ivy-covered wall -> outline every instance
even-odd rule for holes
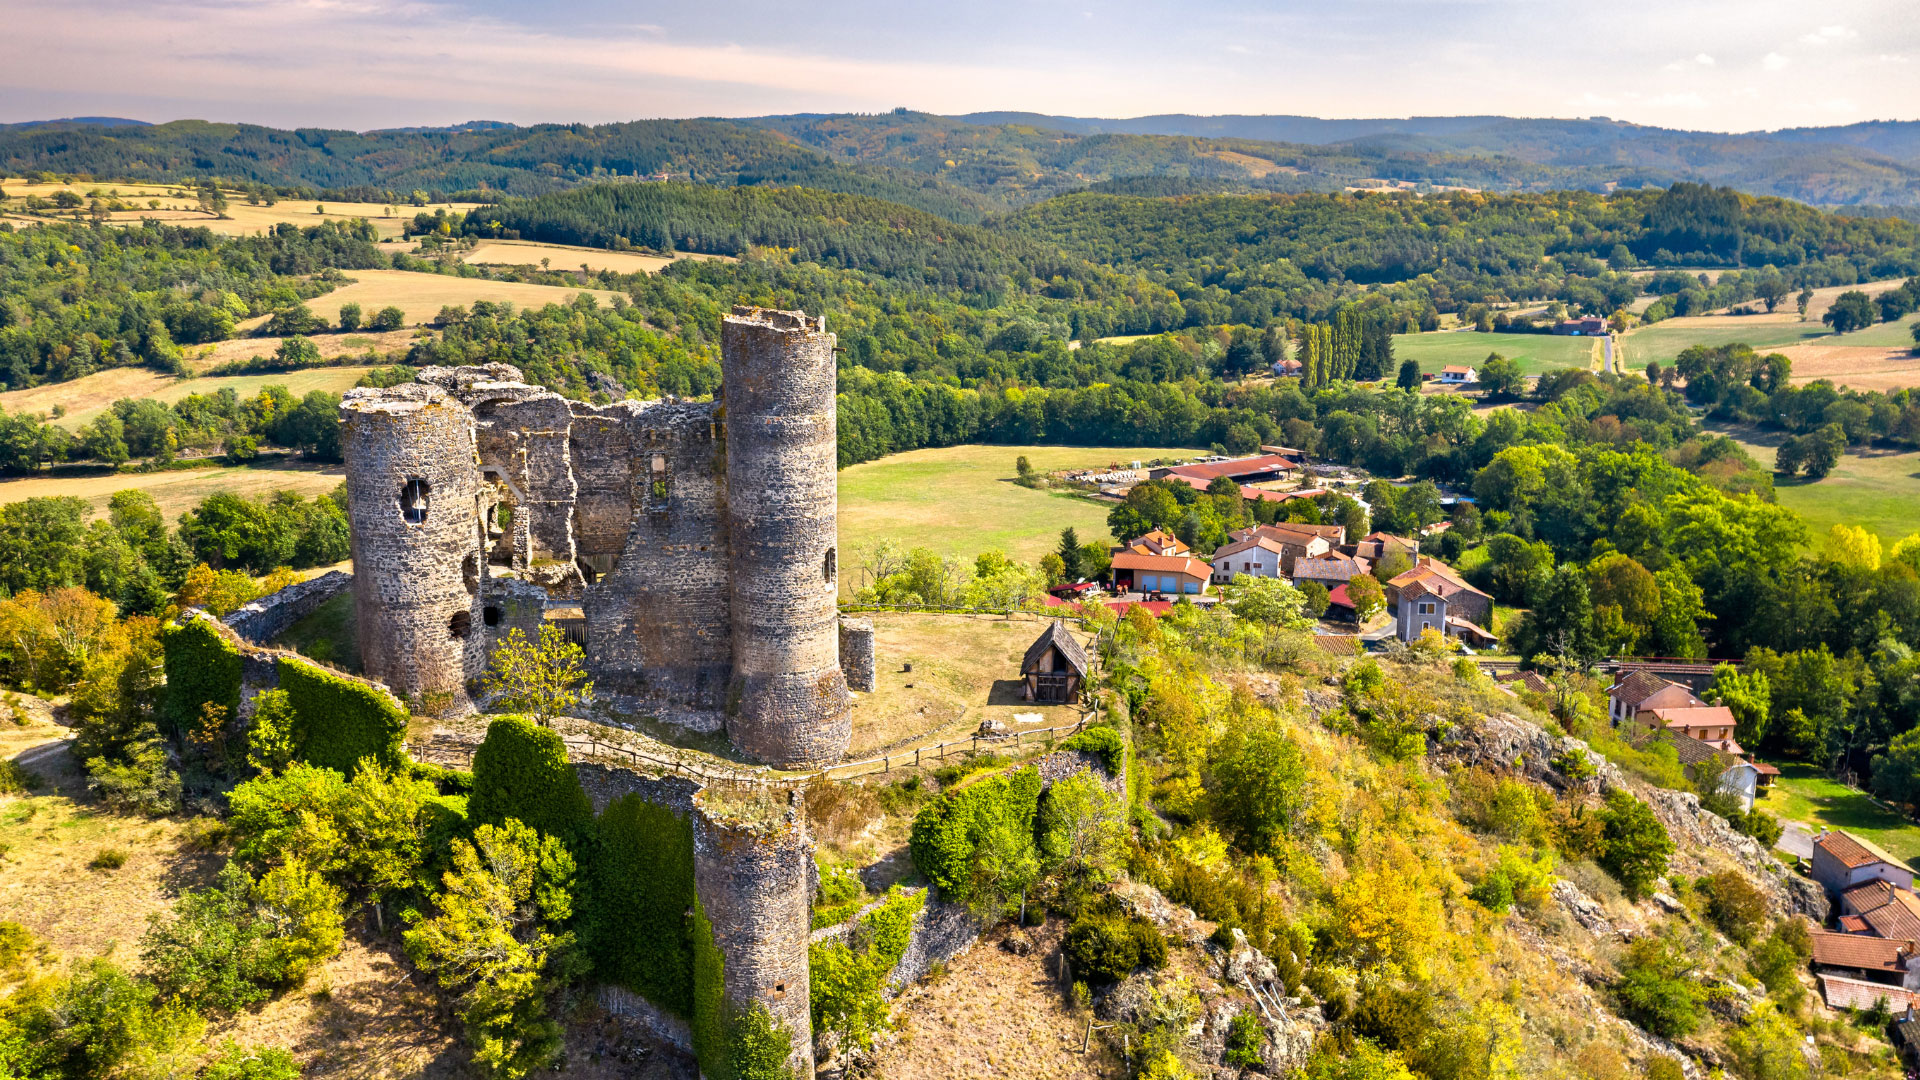
[[[693,921],[689,913],[695,906],[692,827],[687,817],[630,793],[609,805],[598,818],[598,844],[593,863],[593,890],[589,941],[598,976],[644,996],[652,1003],[687,1020],[692,1017],[694,1004]]]
[[[242,680],[242,659],[238,648],[211,619],[194,618],[167,627],[163,633],[163,666],[166,677],[166,690],[163,707],[164,720],[173,732],[189,729],[199,720],[207,703],[226,709],[226,720],[232,720],[239,706]]]
[[[364,682],[349,678],[292,657],[282,656],[276,665],[280,689],[285,691],[293,711],[293,744],[296,757],[310,764],[335,769],[350,777],[363,759],[372,759],[391,768],[404,764],[404,741],[409,719],[408,713],[392,696]]]
[[[728,1001],[724,987],[725,963],[704,910],[696,898],[691,921],[694,979],[692,1028],[695,1053],[705,1080],[795,1080],[787,1062],[793,1051],[792,1036],[780,1028],[767,1008],[757,1003],[743,1009]]]

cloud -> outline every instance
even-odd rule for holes
[[[1830,25],[1821,27],[1817,30],[1801,36],[1799,40],[1807,45],[1825,46],[1857,38],[1859,33],[1846,25]]]
[[[1768,52],[1762,60],[1762,65],[1766,71],[1781,71],[1788,67],[1792,62],[1790,58],[1777,52]]]
[[[1693,60],[1695,64],[1709,67],[1714,66],[1716,62],[1714,57],[1704,52],[1696,54]]]

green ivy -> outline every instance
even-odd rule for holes
[[[694,933],[687,913],[694,905],[693,848],[691,824],[686,817],[630,793],[609,805],[597,821],[598,843],[593,862],[593,905],[588,929],[589,947],[599,976],[643,995],[654,1004],[684,1018],[691,1016],[694,1004]]]
[[[213,704],[226,709],[230,718],[238,708],[242,676],[242,660],[237,646],[205,619],[193,619],[166,628],[163,634],[163,665],[167,682],[164,703],[164,717],[171,730],[177,732],[188,729],[199,720],[206,704]]]
[[[1115,777],[1124,777],[1126,773],[1128,750],[1126,739],[1113,727],[1103,725],[1086,729],[1059,743],[1062,750],[1091,752],[1099,756],[1108,774]]]
[[[352,776],[361,761],[370,758],[387,767],[399,768],[405,766],[404,741],[409,718],[407,712],[388,694],[372,686],[291,657],[280,657],[277,666],[279,683],[293,709],[293,746],[297,759]]]
[[[942,794],[915,816],[910,839],[910,852],[917,869],[939,888],[942,899],[964,903],[973,898],[975,850],[989,830],[1003,828],[1027,837],[1031,843],[1042,783],[1036,769],[1030,766],[1012,774],[992,776]]]
[[[474,825],[488,824],[499,825],[511,817],[545,834],[560,838],[576,852],[583,852],[593,833],[592,806],[572,766],[568,763],[564,744],[558,734],[521,716],[495,718],[473,760],[473,788],[467,808]]]
[[[908,894],[895,887],[884,904],[865,917],[850,935],[851,944],[836,940],[814,943],[809,947],[811,1016],[815,1032],[834,1030],[843,1033],[849,1041],[862,1047],[871,1046],[873,1034],[886,1025],[888,1010],[883,990],[887,978],[902,958],[910,942],[913,921],[925,905],[925,891]]]
[[[744,1010],[731,1005],[724,996],[724,959],[713,939],[712,926],[696,896],[692,913],[693,976],[693,1014],[691,1022],[695,1056],[706,1080],[790,1080],[791,1072],[786,1063],[792,1051],[792,1035],[781,1028],[763,1005],[755,1003]]]

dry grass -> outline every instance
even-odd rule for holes
[[[214,1039],[231,1037],[241,1042],[286,1047],[303,1066],[303,1075],[375,1080],[405,1077],[465,1077],[467,1054],[456,1023],[442,1010],[440,993],[428,978],[417,973],[393,943],[349,935],[339,953],[318,968],[304,985],[221,1025],[212,1033]]]
[[[45,496],[75,496],[84,499],[97,513],[104,515],[110,495],[121,490],[143,490],[152,495],[170,522],[216,491],[255,497],[285,488],[310,497],[334,490],[345,476],[340,466],[273,463],[253,466],[213,466],[203,469],[140,473],[116,473],[100,469],[72,470],[61,473],[0,481],[0,504]]]
[[[342,366],[277,373],[183,379],[162,375],[145,368],[113,368],[67,382],[0,392],[0,406],[11,412],[50,414],[54,405],[64,406],[67,412],[55,422],[71,430],[84,426],[118,399],[147,397],[169,404],[193,394],[209,395],[229,387],[242,397],[252,396],[268,385],[284,385],[296,398],[316,389],[337,393],[351,387],[371,368],[364,366]],[[273,346],[256,338],[244,341],[223,343],[221,348],[234,347],[240,357],[272,352]],[[339,347],[342,351],[355,351],[342,341]]]
[[[151,914],[166,911],[179,890],[208,884],[219,865],[216,857],[189,851],[184,820],[123,816],[84,802],[85,777],[66,751],[67,730],[40,719],[24,727],[0,720],[0,758],[13,760],[45,778],[48,786],[28,796],[0,796],[0,910],[10,920],[22,923],[63,962],[107,954],[128,965],[135,963],[138,940]],[[106,851],[124,852],[124,863],[114,868],[90,866]]]
[[[987,718],[1002,720],[1016,729],[1057,726],[1074,722],[1079,715],[1077,706],[1032,704],[1019,699],[1019,665],[1025,650],[1039,634],[1045,623],[1031,618],[1004,619],[995,616],[924,615],[901,613],[873,614],[876,636],[876,690],[855,695],[852,741],[848,757],[858,759],[921,743],[951,740],[969,735]],[[1038,721],[1017,722],[1015,717],[1040,716]]]
[[[1792,382],[1799,385],[1822,378],[1857,390],[1874,390],[1889,392],[1905,387],[1920,386],[1920,354],[1908,347],[1854,347],[1808,343],[1776,349],[1792,361]]]
[[[433,319],[443,306],[467,306],[478,300],[510,302],[524,308],[569,302],[577,293],[588,292],[607,304],[615,294],[606,290],[562,287],[408,271],[384,270],[356,270],[346,274],[353,282],[306,303],[315,316],[336,325],[340,306],[349,302],[359,303],[367,316],[389,305],[402,308],[408,325],[417,325]]]
[[[908,989],[895,1005],[896,1030],[877,1046],[874,1074],[892,1080],[1000,1080],[1096,1078],[1117,1075],[1118,1064],[1096,1038],[1090,1054],[1079,1053],[1086,1020],[1071,1009],[1043,966],[1055,954],[1064,925],[1057,921],[1033,931],[1035,949],[1029,957],[1017,957],[997,947],[997,932],[948,965],[945,973]]]
[[[113,214],[112,220],[132,223],[148,216],[174,225],[203,226],[222,235],[243,235],[263,232],[283,222],[307,226],[329,220],[367,219],[384,238],[397,237],[416,213],[444,209],[463,211],[479,204],[439,203],[424,207],[345,202],[316,203],[283,200],[270,207],[247,205],[244,195],[229,194],[229,206],[224,219],[199,211],[197,199],[189,192],[185,197],[173,197],[169,192],[186,190],[176,185],[119,183],[31,184],[17,178],[4,184],[6,192],[17,199],[32,195],[50,198],[56,191],[73,190],[84,196],[95,189],[112,198],[115,192],[124,202],[140,205],[140,210]],[[148,200],[158,200],[161,205],[157,210],[147,207]],[[326,213],[316,213],[316,206],[324,206]]]
[[[461,257],[465,263],[487,265],[538,266],[546,259],[552,270],[578,270],[583,264],[595,271],[610,270],[621,273],[655,273],[678,259],[737,261],[731,256],[683,253],[668,257],[637,252],[618,252],[595,248],[525,241],[485,240]]]
[[[370,350],[383,354],[404,353],[420,335],[418,330],[402,330],[383,332],[361,330],[349,333],[322,333],[306,337],[322,357],[329,359],[345,356],[362,356]],[[192,370],[200,374],[217,365],[274,354],[280,339],[268,337],[238,337],[231,340],[189,349],[186,358]]]

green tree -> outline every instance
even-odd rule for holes
[[[1062,565],[1062,577],[1069,582],[1076,582],[1084,579],[1086,575],[1083,550],[1075,529],[1069,526],[1061,531],[1057,553]]]
[[[454,842],[452,864],[438,899],[439,914],[405,932],[406,952],[421,969],[436,976],[443,987],[457,992],[460,1014],[478,1063],[489,1076],[519,1078],[552,1063],[562,1046],[561,1026],[549,1015],[548,998],[573,972],[573,934],[564,928],[573,913],[574,859],[563,844],[511,819],[501,826],[480,825],[471,841]]]
[[[1838,297],[1822,317],[1822,321],[1831,327],[1836,334],[1843,334],[1866,328],[1875,321],[1875,307],[1866,293],[1856,290],[1849,290]]]
[[[1421,383],[1421,373],[1417,361],[1409,358],[1403,360],[1399,366],[1396,378],[1396,386],[1401,390],[1414,391],[1418,389]]]
[[[1384,591],[1379,581],[1370,575],[1356,575],[1346,583],[1348,600],[1355,610],[1358,621],[1363,625],[1385,610],[1385,598]]]
[[[1688,956],[1660,938],[1639,938],[1630,946],[1621,966],[1621,976],[1613,990],[1628,1018],[1655,1034],[1668,1039],[1681,1038],[1695,1031],[1704,1019],[1705,990],[1689,973],[1693,963]]]
[[[1305,596],[1291,582],[1278,578],[1256,577],[1242,573],[1233,576],[1234,596],[1227,606],[1237,617],[1253,622],[1289,630],[1303,630],[1311,627],[1313,620],[1305,612]]]
[[[1492,353],[1476,371],[1476,379],[1490,396],[1498,398],[1515,396],[1524,384],[1522,371],[1517,361],[1508,359],[1497,353]]]
[[[386,332],[400,329],[405,323],[405,313],[399,307],[390,305],[383,308],[374,314],[368,324],[371,330],[379,332]]]
[[[551,726],[552,721],[592,697],[593,685],[586,675],[583,650],[566,636],[565,632],[549,623],[541,627],[538,642],[530,642],[519,628],[510,629],[493,654],[482,682],[495,710],[531,715],[543,726]]]
[[[1271,854],[1299,820],[1309,800],[1309,780],[1304,758],[1290,736],[1274,720],[1235,725],[1218,744],[1209,775],[1208,794],[1215,820],[1250,854]]]
[[[1647,805],[1622,789],[1608,794],[1606,805],[1598,814],[1602,823],[1602,852],[1599,863],[1619,880],[1629,895],[1637,899],[1646,896],[1660,877],[1665,874],[1668,860],[1675,848],[1665,828]]]
[[[362,320],[362,307],[356,302],[346,302],[341,305],[338,312],[338,321],[341,331],[351,332],[360,328]]]

